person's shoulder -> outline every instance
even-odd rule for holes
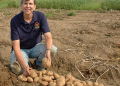
[[[15,21],[18,20],[21,14],[21,11],[20,13],[14,16],[11,20],[11,21]]]
[[[35,14],[40,15],[46,15],[42,12],[38,11],[34,11]]]

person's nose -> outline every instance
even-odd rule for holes
[[[27,4],[27,8],[28,7],[31,5]]]

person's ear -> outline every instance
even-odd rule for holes
[[[34,7],[34,11],[36,8],[36,4]]]
[[[22,9],[22,5],[21,3],[21,7]]]

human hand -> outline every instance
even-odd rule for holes
[[[23,68],[23,75],[27,76],[31,75],[30,74],[29,70],[31,70],[31,68],[27,66]]]
[[[45,52],[45,56],[50,63],[50,67],[51,65],[51,56],[50,52],[51,54],[50,50],[48,50]]]

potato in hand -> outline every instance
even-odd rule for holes
[[[45,68],[49,68],[51,66],[51,62],[50,61],[49,62],[45,56],[42,60],[42,64]]]

